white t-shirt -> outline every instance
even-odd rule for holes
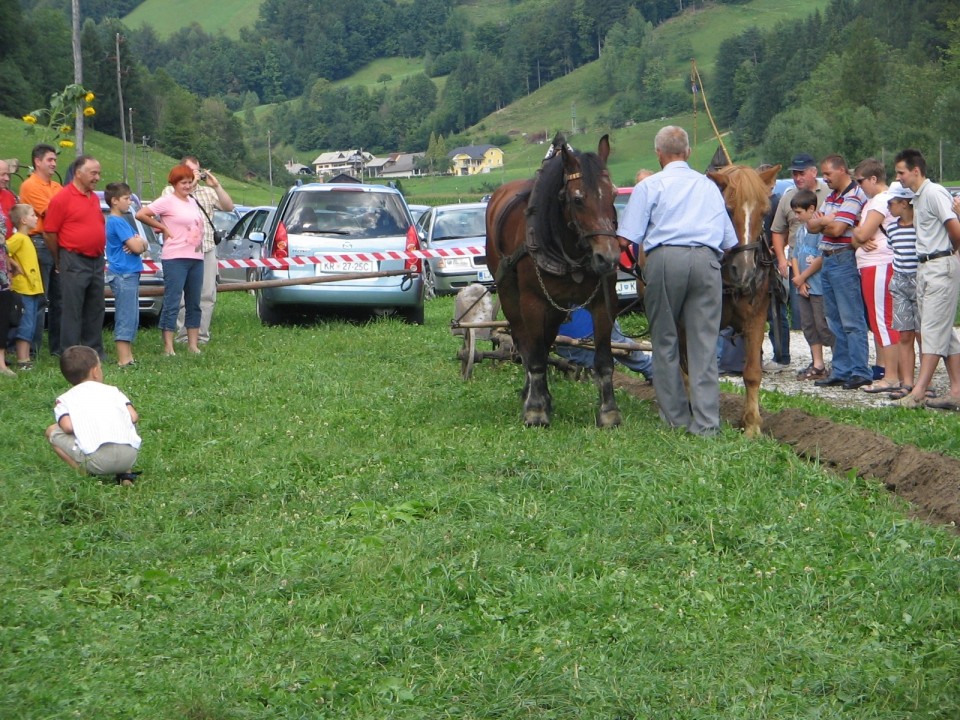
[[[122,392],[115,387],[94,381],[86,381],[75,386],[57,398],[54,409],[55,418],[58,422],[65,414],[70,416],[78,448],[86,455],[93,453],[104,443],[126,444],[138,449],[142,443],[127,407],[130,402]]]
[[[887,203],[890,197],[889,191],[883,191],[871,198],[861,211],[861,224],[870,212],[879,212],[883,217],[880,224],[872,239],[876,242],[877,247],[873,250],[868,251],[863,248],[856,249],[856,261],[858,269],[889,264],[893,262],[893,251],[884,232],[885,226],[895,218],[890,214]]]

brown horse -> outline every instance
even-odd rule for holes
[[[776,273],[776,263],[772,250],[765,241],[762,224],[769,207],[770,188],[782,166],[777,165],[759,173],[752,168],[740,165],[729,165],[707,173],[721,190],[740,244],[726,254],[721,267],[723,279],[723,301],[721,327],[732,326],[745,340],[745,366],[742,374],[746,391],[743,405],[742,424],[747,437],[757,437],[760,433],[759,391],[762,374],[761,364],[762,346],[769,305],[771,283]]]
[[[595,356],[594,377],[599,389],[600,405],[596,421],[599,427],[620,425],[621,415],[614,396],[612,377],[611,331],[615,312],[615,273],[619,250],[616,234],[615,190],[605,165],[610,151],[608,136],[602,136],[596,153],[578,153],[558,134],[534,179],[509,182],[496,190],[488,203],[486,215],[487,236],[486,247],[488,267],[494,275],[500,301],[525,370],[523,422],[529,426],[549,426],[552,408],[546,373],[548,353],[568,312],[581,306],[590,309],[594,324]]]

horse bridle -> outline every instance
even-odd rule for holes
[[[582,228],[574,212],[570,213],[571,218],[568,222],[568,227],[576,232],[578,237],[578,244],[583,248],[589,250],[589,238],[606,236],[616,239],[617,236],[615,232],[601,231],[602,230],[586,232]],[[567,174],[565,173],[563,177],[564,181],[563,189],[560,193],[560,199],[562,204],[566,207],[567,203],[567,184],[574,180],[580,180],[582,177],[582,172]]]

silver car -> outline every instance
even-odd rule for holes
[[[486,248],[485,203],[466,203],[437,206],[429,209],[417,222],[425,246],[429,249],[452,249],[473,247]],[[425,279],[428,297],[435,295],[454,294],[471,283],[493,284],[493,278],[487,267],[485,254],[445,258],[430,258],[425,269]]]
[[[383,259],[359,259],[356,254],[419,251],[421,247],[411,214],[400,192],[387,186],[357,184],[313,183],[290,188],[281,199],[263,237],[258,233],[250,233],[250,240],[263,241],[262,258],[281,260],[309,258],[317,260],[283,269],[262,268],[257,275],[258,280],[292,280],[358,273],[395,272],[399,274],[322,283],[300,284],[261,288],[256,291],[257,314],[263,324],[276,324],[303,310],[338,309],[396,313],[410,324],[422,324],[424,320],[423,260],[415,258]]]
[[[245,260],[256,259],[260,257],[264,231],[276,207],[271,206],[259,206],[246,210],[225,234],[223,241],[216,248],[217,260]],[[257,273],[253,268],[222,268],[218,269],[218,282],[228,283],[253,280]]]

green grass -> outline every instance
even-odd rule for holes
[[[149,23],[161,38],[168,37],[178,30],[195,22],[208,33],[215,34],[222,32],[228,37],[238,40],[241,27],[251,28],[259,16],[260,0],[230,0],[226,2],[197,3],[190,0],[146,0],[123,19],[124,24],[131,28],[139,28]]]
[[[406,79],[424,73],[423,58],[414,58],[392,57],[373,61],[348,78],[334,82],[333,86],[363,86],[372,91],[384,88],[395,89]],[[446,81],[446,76],[439,78],[430,78],[437,87],[438,96],[441,92]],[[388,74],[391,79],[383,83],[380,78]]]
[[[430,301],[425,327],[411,327],[390,319],[357,324],[332,320],[299,327],[262,328],[247,294],[223,294],[217,308],[213,341],[201,357],[161,358],[157,329],[143,328],[135,346],[140,368],[122,373],[108,364],[105,380],[125,390],[141,413],[143,478],[130,490],[76,476],[50,452],[41,434],[64,382],[50,360],[2,385],[0,557],[0,717],[293,718],[956,718],[960,712],[958,625],[960,609],[957,536],[908,519],[905,507],[875,483],[832,474],[768,439],[751,443],[730,428],[711,441],[664,430],[651,404],[619,394],[626,425],[615,432],[593,429],[594,386],[552,378],[556,420],[547,430],[523,429],[519,420],[520,368],[483,361],[470,382],[460,381],[449,299]],[[953,417],[876,409],[854,419],[882,426],[898,439],[960,455]]]

